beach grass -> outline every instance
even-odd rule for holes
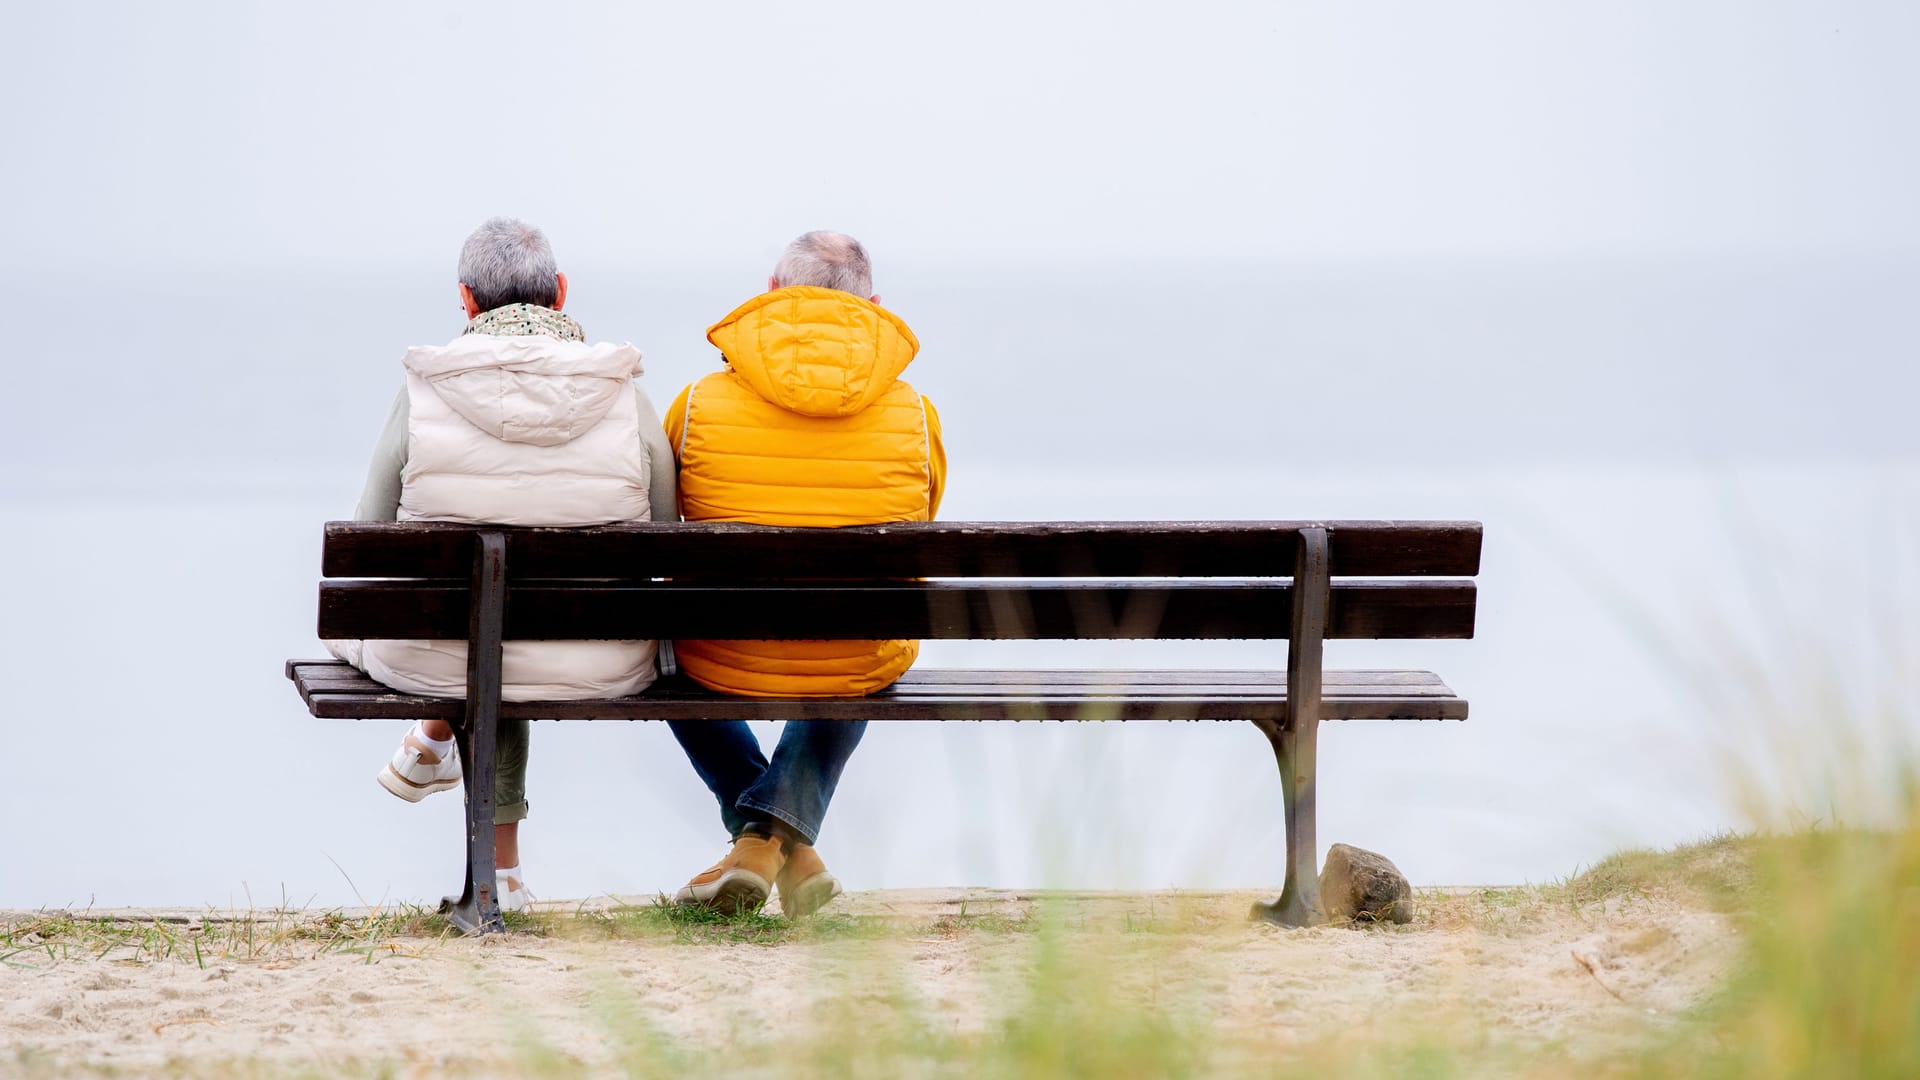
[[[37,967],[45,963],[81,960],[153,963],[180,959],[200,967],[232,961],[252,963],[336,953],[363,954],[372,962],[394,953],[415,954],[456,933],[434,909],[403,905],[365,915],[291,910],[211,911],[200,915],[132,916],[66,912],[28,913],[0,919],[0,963],[15,967]]]
[[[137,916],[57,911],[0,915],[0,963],[20,968],[73,960],[156,962],[185,959],[204,967],[208,962],[256,962],[339,953],[366,954],[372,962],[390,954],[417,955],[460,936],[435,908],[400,905],[373,913],[315,912],[292,910],[211,911],[198,915]],[[1010,915],[997,910],[965,911],[927,921],[828,912],[802,921],[767,913],[728,914],[671,904],[663,897],[653,904],[582,906],[573,912],[507,912],[502,916],[510,934],[537,937],[677,942],[692,945],[738,944],[771,945],[850,939],[873,939],[1033,932],[1038,923],[1031,915]]]
[[[529,1028],[507,1058],[437,1060],[434,1073],[552,1077],[725,1075],[823,1077],[1150,1077],[1307,1075],[1341,1077],[1908,1077],[1920,1075],[1920,807],[1918,802],[1899,827],[1721,835],[1666,851],[1624,851],[1562,881],[1508,889],[1422,890],[1412,925],[1299,931],[1231,928],[1172,899],[1143,915],[1090,917],[1084,905],[1039,894],[1019,915],[997,908],[929,921],[837,914],[796,923],[773,915],[723,916],[656,905],[513,917],[516,936],[617,939],[659,948],[865,951],[858,994],[824,985],[799,1026],[742,1031],[723,1048],[674,1040],[656,1022],[646,1001],[609,982],[592,1007],[602,1049],[591,1056]],[[1735,921],[1745,945],[1731,980],[1681,1015],[1630,1023],[1604,1040],[1519,1038],[1468,1006],[1404,1015],[1382,1000],[1376,1021],[1349,1030],[1277,1025],[1272,1030],[1219,1029],[1209,994],[1142,992],[1194,939],[1242,934],[1523,935],[1535,924],[1569,916],[1603,922],[1635,907],[1713,911]],[[383,958],[432,955],[456,940],[436,914],[411,908],[358,917],[267,912],[253,917],[141,923],[52,914],[0,926],[0,953],[8,963],[36,965],[71,960],[255,964],[331,953]],[[957,1031],[938,1006],[895,980],[890,959],[929,940],[959,936],[995,940],[1022,958],[986,988],[995,1006],[985,1025]],[[192,1060],[167,1063],[158,1072],[182,1076],[409,1075],[418,1063],[372,1059],[306,1063]],[[1,1073],[51,1077],[88,1070],[23,1051]]]
[[[1730,985],[1673,1022],[1650,1023],[1605,1049],[1507,1039],[1471,1012],[1407,1017],[1361,1031],[1221,1037],[1200,1001],[1151,1001],[1121,991],[1129,968],[1154,962],[1154,945],[1129,950],[1043,910],[1027,926],[1035,956],[1028,975],[1006,988],[1004,1013],[980,1035],[953,1036],[913,1001],[850,1013],[823,1008],[802,1042],[740,1047],[727,1055],[678,1062],[702,1069],[820,1077],[931,1075],[1006,1077],[1079,1076],[1602,1077],[1909,1077],[1920,1075],[1920,815],[1894,830],[1811,829],[1785,834],[1722,835],[1667,851],[1624,851],[1562,882],[1525,888],[1422,893],[1414,925],[1350,931],[1357,933],[1418,933],[1446,925],[1511,932],[1561,911],[1599,915],[1624,905],[1676,902],[1734,916],[1747,941]],[[558,1064],[550,1075],[586,1075]]]
[[[1151,920],[1166,941],[1139,934],[1147,926],[1096,927],[1076,922],[1072,905],[1042,906],[1020,919],[957,920],[942,933],[1024,933],[1034,956],[1024,974],[999,988],[1005,1007],[984,1032],[955,1036],[925,1004],[902,994],[883,1009],[832,1001],[817,1009],[805,1039],[740,1044],[725,1054],[657,1054],[663,1037],[630,1013],[623,1043],[652,1047],[646,1064],[627,1063],[634,1075],[653,1075],[655,1068],[788,1076],[1154,1077],[1307,1075],[1349,1077],[1909,1077],[1920,1075],[1920,806],[1898,829],[1809,829],[1779,834],[1725,834],[1669,850],[1621,852],[1561,882],[1520,888],[1421,892],[1413,925],[1348,930],[1367,934],[1415,934],[1449,927],[1513,933],[1562,912],[1602,918],[1630,905],[1678,904],[1733,916],[1747,941],[1732,983],[1673,1022],[1650,1023],[1605,1049],[1504,1038],[1471,1010],[1436,1016],[1406,1016],[1362,1031],[1221,1036],[1201,1000],[1146,1000],[1128,991],[1129,975],[1157,963],[1191,921],[1172,911]],[[777,919],[729,920],[648,909],[641,925],[672,927],[681,940],[777,943],[854,931],[865,937],[921,936],[933,929],[848,921],[807,930]],[[542,1075],[589,1075],[591,1067],[548,1056]]]

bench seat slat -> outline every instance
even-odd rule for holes
[[[978,720],[988,719],[1275,720],[1283,718],[1286,700],[1284,671],[947,671],[931,668],[911,671],[890,690],[861,699],[752,699],[713,694],[681,679],[666,680],[638,697],[595,701],[502,704],[503,717],[546,719],[761,719]],[[1324,719],[1466,719],[1468,706],[1431,673],[1414,671],[1327,672],[1323,701]],[[314,716],[341,719],[425,718],[459,719],[461,701],[399,694],[338,661],[291,661],[286,668]]]
[[[1044,684],[1057,683],[1078,684],[1118,675],[1127,678],[1127,685],[1171,685],[1182,686],[1217,683],[1244,677],[1266,684],[1269,679],[1276,685],[1284,685],[1284,671],[1201,669],[1136,669],[1121,671],[1090,669],[1021,669],[1016,672],[1029,682]],[[1433,672],[1406,670],[1345,670],[1325,672],[1327,685],[1368,684],[1446,688]],[[976,682],[980,673],[976,669],[922,666],[913,669],[913,685],[970,684]]]
[[[1177,700],[1202,695],[1213,698],[1284,699],[1284,690],[1266,686],[1209,684],[1155,685],[1099,680],[1081,686],[1016,682],[963,684],[908,684],[897,686],[886,695],[895,700],[928,700],[940,698],[1106,697],[1120,696]],[[1347,698],[1446,698],[1455,696],[1444,685],[1350,684],[1330,688]],[[312,693],[390,693],[386,689],[346,680],[312,678],[303,683]],[[705,700],[707,694],[663,689],[647,692],[647,700]]]

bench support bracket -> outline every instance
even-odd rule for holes
[[[466,878],[461,896],[445,898],[440,909],[450,923],[467,934],[499,933],[505,930],[496,892],[494,826],[494,774],[501,688],[505,597],[505,536],[497,532],[478,533],[471,587],[465,720],[455,728],[465,792],[467,844]]]
[[[1318,887],[1315,784],[1316,747],[1322,700],[1323,644],[1329,611],[1330,581],[1327,529],[1320,527],[1301,528],[1292,592],[1293,597],[1287,674],[1288,694],[1285,721],[1278,725],[1261,725],[1275,752],[1281,776],[1285,818],[1287,856],[1284,889],[1277,901],[1254,904],[1251,916],[1291,928],[1315,925],[1326,921]]]

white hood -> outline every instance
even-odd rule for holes
[[[640,354],[632,345],[588,344],[546,336],[466,334],[446,346],[416,347],[407,351],[408,455],[404,469],[398,518],[523,526],[572,527],[648,519],[650,469],[642,438],[634,377],[640,373]],[[642,691],[655,677],[653,641],[514,642],[503,648],[503,698],[512,701],[618,696]],[[379,681],[407,692],[452,696],[464,694],[467,660],[465,642],[370,641],[353,661]]]
[[[425,381],[446,404],[475,427],[506,442],[553,446],[569,443],[597,425],[623,395],[632,396],[631,381],[642,373],[640,350],[629,344],[571,342],[540,335],[508,336],[466,334],[445,346],[420,346],[409,349],[403,360],[405,368]]]

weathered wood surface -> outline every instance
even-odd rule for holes
[[[643,523],[582,529],[504,529],[510,578],[597,577],[737,578],[751,572],[768,578],[989,577],[1284,577],[1297,560],[1298,529],[1322,525],[1329,535],[1329,565],[1333,576],[1476,576],[1479,571],[1483,530],[1478,522],[928,522],[840,528],[786,528],[718,523]],[[394,523],[336,522],[327,524],[322,571],[325,577],[466,577],[476,526],[418,522]]]
[[[1270,579],[1258,581],[1025,582],[965,581],[724,585],[665,582],[629,585],[544,581],[510,585],[506,629],[507,640],[707,638],[712,639],[1285,639],[1290,633],[1291,583]],[[322,639],[387,638],[466,640],[469,592],[463,581],[322,581],[317,632]],[[1457,639],[1473,636],[1476,592],[1473,581],[1414,581],[1334,582],[1325,633],[1330,638]]]
[[[501,704],[502,718],[614,720],[723,719],[1015,720],[1252,720],[1278,724],[1287,716],[1286,675],[1280,671],[1229,671],[971,670],[914,669],[887,691],[859,699],[752,699],[714,694],[682,678],[665,679],[640,696],[592,701]],[[1421,671],[1328,671],[1323,676],[1321,719],[1466,719],[1469,706],[1432,673]],[[287,672],[315,717],[341,719],[462,717],[462,701],[396,693],[342,662],[289,661]]]

